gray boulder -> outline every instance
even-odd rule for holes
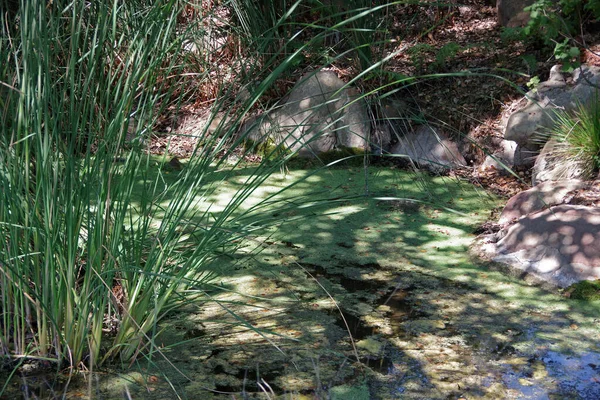
[[[555,152],[555,148],[561,145],[554,139],[550,139],[544,146],[542,150],[536,159],[532,173],[532,184],[536,185],[541,182],[565,180],[570,179],[589,179],[586,175],[586,169],[581,164],[580,160],[576,158],[566,158],[560,154]]]
[[[384,122],[390,125],[391,132],[397,137],[399,137],[405,133],[409,132],[411,128],[412,112],[410,107],[407,102],[394,98],[386,97],[380,101],[380,106],[381,118],[380,122]]]
[[[328,71],[306,74],[292,90],[286,102],[281,108],[260,117],[248,126],[242,128],[243,135],[255,142],[273,141],[277,145],[284,144],[287,148],[301,156],[312,157],[324,152],[347,147],[369,150],[368,141],[370,125],[365,103],[356,89],[349,87],[332,72]]]
[[[507,264],[514,268],[534,277],[560,287],[565,287],[582,280],[592,280],[600,278],[600,210],[594,207],[571,205],[559,205],[540,212],[527,215],[508,228],[503,238],[494,245],[496,254],[492,260]]]
[[[545,182],[525,191],[521,192],[510,198],[503,210],[498,221],[499,224],[505,224],[531,213],[539,211],[547,207],[563,203],[566,195],[570,192],[587,186],[585,182],[577,180],[567,180],[569,181],[551,182]]]
[[[336,124],[335,132],[337,137],[337,146],[340,147],[364,149],[368,149],[367,141],[369,140],[370,120],[368,116],[365,102],[360,96],[360,92],[354,88],[343,89],[343,93],[340,98],[341,103],[339,109],[334,112],[341,112],[340,120]]]
[[[499,149],[492,154],[487,156],[480,167],[481,170],[494,169],[508,173],[507,168],[513,168],[526,165],[531,166],[534,154],[530,151],[524,149],[515,142],[508,140],[502,140],[499,145]]]
[[[442,133],[437,131],[430,126],[422,125],[417,128],[414,132],[408,134],[401,138],[399,142],[394,145],[390,151],[393,154],[406,156],[415,163],[434,172],[440,172],[451,167],[462,166],[466,165],[466,161],[459,151],[457,145]]]
[[[573,111],[581,104],[589,104],[596,94],[597,86],[600,82],[600,68],[593,66],[583,66],[572,73],[572,78],[569,83],[560,72],[560,65],[552,68],[548,81],[541,83],[536,90],[528,92],[526,96],[528,101],[524,108],[515,112],[509,117],[504,136],[505,139],[513,141],[527,150],[533,150],[541,148],[547,139],[547,135],[543,134],[549,132],[553,126],[555,111],[559,110]]]

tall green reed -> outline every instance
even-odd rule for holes
[[[91,365],[100,358],[106,315],[118,315],[121,320],[126,309],[117,303],[112,291],[125,276],[126,268],[139,269],[139,250],[125,245],[133,232],[131,228],[133,188],[147,159],[135,143],[120,166],[130,121],[136,119],[136,136],[142,138],[148,134],[157,108],[169,94],[169,75],[176,72],[174,53],[180,44],[175,34],[177,2],[46,2],[21,2],[16,18],[1,21],[4,28],[1,47],[4,114],[1,127],[0,170],[3,198],[0,208],[0,228],[4,239],[0,244],[2,326],[0,331],[4,354],[12,356],[41,356],[76,365],[84,361]],[[118,351],[127,354],[129,335]]]
[[[233,195],[224,210],[213,212],[206,199],[225,177],[215,178],[214,170],[243,140],[234,138],[234,127],[214,136],[205,135],[190,164],[170,186],[149,171],[153,159],[141,149],[157,117],[174,91],[182,87],[179,73],[186,62],[181,52],[184,36],[178,34],[176,22],[181,3],[176,1],[140,2],[22,2],[15,16],[3,14],[0,48],[3,114],[0,129],[0,181],[2,189],[0,208],[0,290],[2,355],[13,358],[40,357],[61,363],[96,365],[116,357],[128,361],[151,348],[158,322],[174,307],[204,294],[213,278],[221,273],[215,260],[221,250],[231,251],[234,242],[256,229],[254,222],[238,211],[252,193],[277,166],[260,164],[243,188]],[[284,59],[267,77],[234,119],[238,120],[290,64]],[[116,331],[109,337],[104,331],[112,327]],[[127,138],[132,127],[134,139]],[[224,100],[216,108],[228,106]]]

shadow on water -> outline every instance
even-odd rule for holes
[[[381,298],[380,305],[389,307],[389,311],[387,314],[387,319],[388,317],[395,336],[401,336],[405,334],[401,324],[410,319],[416,319],[425,317],[426,313],[420,311],[411,304],[407,298],[414,287],[410,286],[403,289],[397,287],[393,288],[389,294]]]
[[[425,317],[424,313],[415,308],[407,298],[414,287],[410,286],[402,288],[398,286],[389,287],[386,292],[381,293],[381,289],[382,283],[378,281],[369,281],[347,277],[342,274],[333,274],[328,272],[326,268],[314,264],[300,263],[303,267],[314,272],[314,277],[319,278],[324,278],[338,283],[344,288],[346,292],[351,293],[358,299],[364,299],[368,294],[380,292],[379,297],[377,297],[374,303],[376,307],[385,306],[386,312],[386,317],[393,328],[394,335],[401,335],[403,331],[400,324],[410,319]],[[338,321],[336,324],[341,327],[349,330],[354,340],[361,340],[368,336],[381,333],[376,328],[365,325],[360,318],[355,316],[347,310],[343,310],[344,317],[348,326],[347,328],[343,320],[338,314]],[[367,264],[359,266],[364,270],[376,270],[382,268],[377,264]],[[394,283],[389,281],[386,285],[390,286]]]
[[[399,337],[407,335],[400,324],[412,318],[420,318],[427,315],[414,308],[407,299],[413,287],[409,286],[401,289],[398,285],[388,288],[386,292],[381,291],[382,282],[349,278],[342,274],[332,274],[324,267],[314,264],[305,264],[301,266],[314,274],[310,275],[317,279],[326,279],[340,284],[348,293],[352,293],[355,298],[365,300],[365,293],[380,293],[374,302],[375,308],[385,307],[384,315],[393,331],[384,332],[378,327],[367,324],[361,317],[346,309],[332,310],[331,315],[335,317],[335,325],[341,329],[348,332],[355,343],[367,340],[373,337],[378,339],[382,338]],[[369,369],[383,375],[397,376],[394,363],[394,355],[391,346],[384,346],[378,355],[361,355],[359,361]],[[371,264],[360,265],[362,270],[377,270],[381,268],[378,264]],[[394,282],[388,282],[387,286],[391,286]]]

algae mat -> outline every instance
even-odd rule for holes
[[[292,181],[302,180],[262,211],[269,226],[232,256],[220,259],[221,276],[205,301],[181,309],[164,323],[157,351],[150,363],[141,360],[130,372],[98,374],[92,386],[96,398],[122,398],[124,389],[134,398],[283,398],[287,399],[498,398],[600,398],[599,303],[578,303],[473,262],[467,254],[476,227],[499,202],[467,184],[448,178],[433,178],[390,169],[370,168],[367,174],[360,167],[317,172],[299,171],[273,176],[256,195],[266,197]],[[214,194],[214,209],[226,202],[228,191],[243,187],[246,178],[243,170]],[[250,251],[259,243],[260,251]]]

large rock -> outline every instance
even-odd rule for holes
[[[379,100],[378,107],[378,117],[375,121],[371,138],[371,150],[374,154],[379,155],[389,153],[392,147],[392,143],[396,143],[399,139],[411,131],[411,113],[409,105],[406,102],[396,98],[386,97]]]
[[[457,145],[442,133],[429,126],[423,125],[417,128],[414,132],[406,135],[397,143],[392,147],[390,153],[398,155],[402,155],[406,156],[419,165],[427,168],[435,172],[440,172],[448,168],[459,166],[466,165],[466,161],[459,151]]]
[[[256,142],[271,140],[276,144],[284,143],[286,147],[302,156],[314,156],[324,152],[346,147],[368,150],[368,140],[370,125],[365,103],[356,89],[349,87],[331,71],[306,74],[292,90],[286,102],[281,108],[263,116],[253,123],[243,135]]]
[[[579,69],[575,70],[569,83],[560,72],[560,66],[553,66],[548,81],[541,83],[535,91],[530,91],[526,96],[528,100],[524,108],[513,113],[509,118],[506,128],[504,138],[515,142],[527,150],[538,149],[544,145],[546,137],[539,133],[546,133],[553,127],[555,111],[559,110],[574,111],[580,104],[587,105],[594,99],[597,91],[596,87],[600,84],[600,68],[593,66],[583,66]]]
[[[380,100],[380,105],[381,119],[378,123],[385,123],[390,126],[390,130],[395,141],[412,130],[411,125],[411,121],[414,119],[409,105],[407,102],[394,98],[386,97]]]
[[[566,287],[581,280],[592,280],[600,278],[600,210],[594,207],[571,205],[559,205],[537,213],[533,213],[522,218],[508,229],[504,237],[493,246],[496,254],[492,260],[510,265],[511,267],[560,287]]]
[[[354,88],[349,88],[344,90],[340,99],[343,103],[337,112],[341,112],[340,120],[336,124],[335,130],[337,138],[337,146],[340,147],[364,149],[368,149],[367,141],[369,140],[370,120],[367,113],[366,104],[360,96],[360,92]]]
[[[585,175],[587,170],[584,165],[581,165],[582,160],[575,157],[567,157],[561,152],[556,153],[556,147],[561,145],[554,139],[550,139],[544,146],[542,150],[536,159],[532,173],[532,184],[536,185],[541,182],[574,179],[589,179],[590,177]]]
[[[508,201],[501,214],[498,223],[505,224],[531,213],[539,211],[547,207],[563,203],[566,195],[570,192],[588,186],[585,182],[577,180],[568,180],[570,181],[550,182],[542,183],[532,188],[517,194]]]

